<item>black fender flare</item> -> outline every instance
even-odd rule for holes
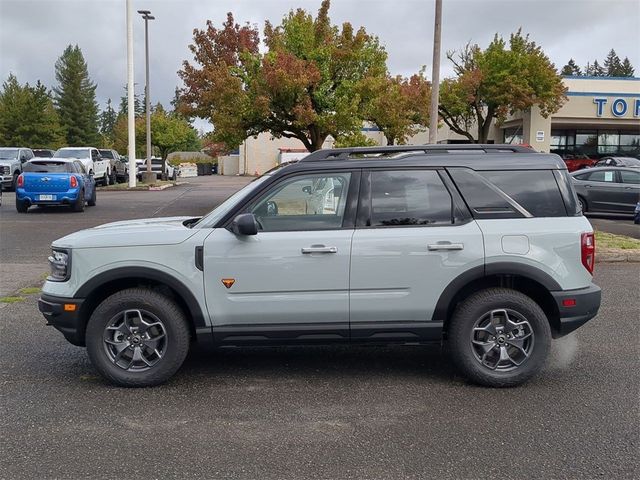
[[[104,285],[115,280],[123,280],[133,278],[147,279],[161,283],[166,285],[176,292],[181,299],[186,304],[196,329],[205,328],[209,328],[205,321],[205,317],[201,308],[192,292],[179,280],[169,274],[153,268],[137,266],[121,267],[104,272],[93,277],[83,284],[77,291],[73,298],[84,299]]]
[[[495,275],[510,275],[522,277],[532,280],[540,284],[549,291],[558,291],[562,289],[558,282],[545,272],[533,266],[521,263],[513,262],[496,262],[478,266],[465,271],[449,283],[445,288],[441,294],[436,305],[432,318],[433,321],[443,321],[447,319],[447,314],[451,303],[458,292],[467,285],[472,282],[479,279]]]

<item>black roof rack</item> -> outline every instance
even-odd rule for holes
[[[355,157],[359,158],[372,159],[374,154],[382,156],[386,154],[399,153],[423,153],[427,154],[470,153],[535,153],[535,150],[529,147],[519,145],[501,144],[430,144],[428,145],[409,145],[343,148],[318,150],[301,159],[300,162],[320,161],[338,159],[348,159],[353,155],[362,155],[365,157]]]

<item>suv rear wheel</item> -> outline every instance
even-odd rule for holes
[[[103,301],[92,314],[87,326],[86,337],[86,344],[89,357],[95,367],[103,376],[116,385],[127,387],[141,387],[158,385],[168,380],[181,366],[189,349],[189,330],[184,313],[174,301],[162,294],[147,288],[132,288],[115,293]]]
[[[522,384],[540,371],[547,357],[551,340],[551,333],[548,319],[538,304],[529,297],[517,291],[505,288],[491,288],[475,293],[465,300],[456,308],[448,329],[448,342],[453,362],[471,381],[482,385],[496,387],[508,387]]]

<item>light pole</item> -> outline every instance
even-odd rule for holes
[[[128,150],[127,150],[129,162],[129,187],[134,188],[136,184],[135,139],[135,123],[134,100],[134,76],[133,53],[133,20],[132,0],[127,0],[126,5],[127,41],[127,95],[128,99],[127,103],[128,107]]]
[[[431,97],[430,114],[429,137],[429,143],[433,144],[437,143],[438,115],[439,97],[440,57],[442,4],[442,0],[435,0],[434,44],[433,45],[432,72],[432,84]]]
[[[145,183],[149,183],[149,180],[156,180],[152,178],[151,164],[151,147],[150,114],[150,101],[149,78],[149,52],[148,29],[148,21],[156,18],[150,15],[152,13],[148,10],[138,10],[145,22],[145,50],[146,72],[145,97],[146,102],[146,160],[147,166],[145,178],[144,177]]]

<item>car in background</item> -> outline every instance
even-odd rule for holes
[[[595,167],[590,169],[571,173],[573,183],[582,211],[592,213],[605,213],[634,214],[634,209],[640,198],[640,169],[631,167]]]
[[[55,150],[47,149],[33,149],[34,156],[37,158],[51,158],[55,155]]]
[[[640,168],[640,159],[632,157],[604,157],[595,164],[596,167],[614,166],[612,167],[623,167]]]
[[[2,147],[0,150],[0,188],[7,189],[13,191],[17,183],[18,177],[22,171],[22,165],[34,157],[33,151],[29,148],[17,147]]]
[[[83,163],[77,159],[57,158],[37,159],[24,164],[23,171],[18,178],[16,192],[16,210],[20,213],[27,213],[30,206],[37,205],[43,206],[60,205],[67,205],[77,212],[84,211],[85,205],[94,206],[96,202],[96,193],[94,177],[86,171]]]
[[[120,156],[118,153],[118,160],[115,164],[115,170],[116,178],[118,182],[124,182],[128,181],[129,173],[129,164],[128,157],[124,156]]]
[[[109,184],[108,168],[109,162],[107,159],[103,159],[97,149],[93,147],[65,147],[56,151],[53,158],[64,158],[80,160],[88,174],[93,174],[95,181],[105,185]]]
[[[162,167],[163,161],[161,158],[151,157],[151,171],[157,174],[157,178],[160,179],[163,177],[163,171]],[[178,172],[176,168],[171,165],[167,162],[165,162],[165,166],[164,173],[167,179],[176,180]],[[137,168],[137,178],[140,180],[142,176],[142,173],[146,171],[146,160],[136,160]]]
[[[119,163],[121,165],[120,156],[116,150],[110,149],[99,149],[99,152],[102,158],[108,160],[107,175],[110,184],[115,184],[119,179],[117,174],[117,170]]]
[[[573,172],[575,171],[593,167],[596,163],[598,159],[590,158],[586,155],[582,154],[565,154],[561,156],[566,165],[569,172]]]

